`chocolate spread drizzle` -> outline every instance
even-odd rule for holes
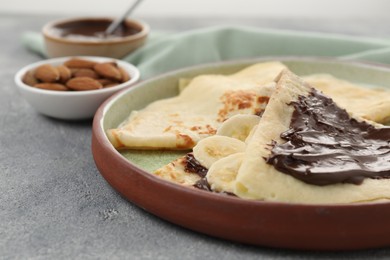
[[[202,190],[208,191],[212,192],[211,187],[206,178],[204,177],[199,180],[193,185],[194,187]]]
[[[201,165],[195,158],[193,154],[194,153],[187,153],[186,157],[185,170],[186,172],[195,173],[201,177],[203,178],[206,176],[208,169]]]
[[[290,175],[304,182],[315,185],[326,185],[340,183],[361,184],[365,178],[390,178],[390,127],[377,128],[365,122],[360,122],[350,117],[346,111],[338,107],[333,101],[313,88],[308,96],[299,96],[298,101],[288,104],[295,107],[289,129],[280,136],[287,143],[279,144],[273,143],[270,157],[266,159],[268,163],[273,165],[277,170]]]
[[[200,180],[196,182],[193,186],[196,188],[208,191],[211,191],[211,188],[206,178],[206,175],[208,171],[208,169],[201,165],[195,158],[193,154],[194,153],[187,153],[186,158],[185,167],[185,171],[187,172],[194,173],[200,176],[201,178]]]

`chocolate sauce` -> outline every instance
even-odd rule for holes
[[[203,178],[202,178],[196,182],[193,186],[196,188],[207,191],[212,191],[210,185],[205,177]]]
[[[365,122],[360,122],[350,117],[346,111],[338,107],[333,101],[313,88],[308,96],[299,96],[298,101],[289,103],[294,109],[289,129],[280,136],[287,143],[279,144],[274,143],[270,157],[266,159],[268,163],[273,165],[277,170],[290,175],[306,183],[320,186],[339,183],[361,184],[365,178],[390,178],[390,127],[377,128]]]
[[[194,153],[187,153],[186,156],[185,167],[185,171],[187,172],[194,173],[200,176],[202,178],[199,180],[193,185],[194,187],[202,190],[211,191],[211,188],[206,178],[206,175],[208,171],[208,169],[201,165],[196,159],[193,154]]]
[[[105,31],[112,21],[108,19],[88,19],[77,21],[64,23],[55,26],[53,33],[57,34],[59,37],[70,38],[74,38],[86,40],[97,40],[117,38],[129,36],[140,32],[140,28],[136,28],[127,23],[123,23],[109,36],[105,35]]]
[[[199,176],[203,178],[206,176],[208,169],[203,166],[197,161],[192,153],[188,153],[186,156],[186,160],[185,169],[186,172],[195,173],[199,175]]]

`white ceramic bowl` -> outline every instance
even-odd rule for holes
[[[32,70],[41,65],[46,64],[57,66],[74,57],[67,57],[44,60],[26,66],[17,72],[15,76],[15,82],[21,95],[27,100],[27,102],[39,112],[48,116],[61,119],[74,120],[78,120],[92,118],[100,104],[114,93],[124,88],[131,86],[139,80],[140,76],[139,70],[135,66],[123,61],[111,58],[88,56],[78,56],[81,58],[98,62],[115,61],[117,64],[128,72],[131,78],[130,80],[114,87],[100,89],[96,90],[80,91],[56,91],[40,89],[27,85],[21,81],[27,71]]]

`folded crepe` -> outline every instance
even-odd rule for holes
[[[219,126],[227,119],[236,114],[261,114],[265,107],[274,88],[274,79],[286,66],[278,62],[267,62],[253,65],[239,72],[229,76],[219,75],[205,75],[194,78],[184,90],[176,97],[157,101],[150,104],[141,111],[133,111],[127,120],[118,127],[107,131],[107,136],[115,148],[146,149],[189,149],[195,146],[198,141],[208,136],[215,134]]]
[[[326,74],[316,74],[303,77],[306,82],[313,86],[332,98],[338,105],[354,115],[375,122],[385,124],[390,122],[390,91],[379,87],[373,88],[363,87],[353,83],[333,77],[332,75]]]
[[[377,149],[370,150],[362,143],[361,150],[342,139],[337,143],[332,143],[333,133],[329,136],[316,132],[298,133],[298,140],[313,142],[313,147],[318,148],[317,143],[325,142],[324,147],[335,145],[341,149],[329,150],[325,157],[335,155],[336,161],[339,160],[340,165],[327,164],[315,149],[311,150],[303,146],[304,150],[292,146],[285,140],[285,136],[297,135],[290,130],[294,112],[297,108],[292,105],[301,100],[315,106],[312,118],[299,117],[294,120],[312,121],[315,116],[319,120],[319,124],[325,129],[329,128],[333,131],[345,131],[337,124],[342,120],[349,120],[345,111],[335,113],[330,121],[322,118],[315,110],[320,109],[329,109],[333,106],[329,100],[322,105],[312,100],[314,91],[310,86],[295,75],[288,71],[284,71],[281,75],[276,87],[255,131],[248,144],[243,155],[237,156],[235,164],[237,171],[231,171],[229,183],[224,184],[219,175],[223,176],[223,164],[219,161],[212,165],[206,176],[211,186],[215,185],[230,188],[235,195],[242,198],[260,200],[302,203],[341,203],[364,202],[390,199],[390,167],[389,150],[390,128],[370,125],[358,117],[351,119],[354,124],[363,123],[365,130],[361,136],[367,136],[374,145],[378,145]],[[365,177],[358,176],[360,169],[354,168],[359,160],[363,160],[363,168],[383,173],[383,176]],[[302,171],[303,180],[296,177],[300,174],[288,174],[284,169],[295,165],[297,172]],[[339,180],[335,183],[325,178],[321,180],[320,184],[315,184],[315,179],[323,173],[328,174],[328,178],[335,178]],[[342,153],[342,148],[351,145],[352,154],[358,150],[364,153],[357,156]],[[383,143],[374,141],[375,137],[384,139]],[[307,160],[309,165],[300,164],[301,160]],[[345,176],[343,172],[351,172],[351,176]],[[365,155],[374,155],[367,161]],[[284,159],[279,158],[277,153],[283,155]]]
[[[285,70],[280,76],[275,90],[261,118],[251,115],[237,115],[224,122],[217,131],[216,135],[223,135],[227,138],[215,136],[208,137],[202,140],[194,147],[193,152],[176,160],[154,172],[158,176],[170,181],[187,186],[191,186],[212,191],[233,194],[239,197],[251,199],[277,201],[307,203],[343,203],[377,201],[390,198],[390,179],[390,168],[388,167],[389,174],[383,178],[364,178],[362,184],[350,183],[342,181],[325,185],[310,184],[278,170],[266,160],[272,153],[271,146],[286,143],[280,136],[289,129],[294,108],[290,104],[297,100],[299,96],[308,96],[312,90],[312,87],[290,72]],[[316,79],[322,78],[325,82],[343,82],[326,75],[315,76]],[[390,133],[388,128],[376,124],[368,127],[383,128],[386,132],[380,132],[390,140]],[[334,88],[327,91],[332,93],[341,92],[337,88],[341,84],[333,84]],[[390,160],[379,160],[378,164],[390,165]],[[357,121],[364,121],[361,117],[355,116]],[[344,102],[348,105],[346,98]],[[378,157],[382,156],[380,151]],[[359,177],[360,182],[363,177]]]
[[[259,200],[302,203],[349,203],[379,201],[390,199],[390,161],[389,152],[390,128],[378,125],[371,125],[359,117],[351,118],[345,110],[337,111],[330,122],[326,122],[315,111],[311,116],[320,118],[319,123],[332,130],[343,131],[337,123],[347,120],[351,120],[353,124],[363,124],[365,137],[374,131],[374,139],[378,136],[385,141],[381,143],[372,142],[378,147],[355,156],[356,144],[348,144],[342,136],[339,144],[330,142],[332,135],[325,143],[325,158],[318,154],[316,143],[324,142],[324,136],[329,135],[326,131],[318,136],[309,131],[302,133],[302,139],[314,144],[313,149],[305,147],[294,149],[282,138],[285,133],[290,134],[291,124],[295,108],[291,105],[304,96],[308,105],[322,106],[310,96],[314,89],[295,75],[288,71],[284,71],[278,80],[276,88],[261,118],[252,118],[248,115],[237,115],[224,122],[218,132],[225,135],[208,137],[200,141],[194,148],[192,152],[157,170],[155,174],[167,180],[187,186],[195,187],[221,193],[233,194],[241,198]],[[284,146],[293,151],[289,154],[280,153],[287,158],[287,164],[297,160],[308,160],[309,164],[302,180],[293,174],[289,174],[269,162],[271,157],[280,158],[274,155],[279,146]],[[362,160],[366,163],[364,156],[368,154],[373,157],[367,162],[374,161],[373,166],[368,164],[364,166],[374,171],[374,177],[362,176],[348,164],[348,160]],[[328,154],[336,154],[335,158],[341,161],[341,165],[331,165],[321,162],[323,168],[318,171],[317,161],[325,161]],[[327,151],[326,146],[352,147],[352,154],[350,158],[339,149]],[[330,102],[325,95],[325,110],[338,106]],[[386,173],[381,177],[375,173],[375,167],[378,172]],[[303,116],[297,120],[313,120]],[[350,174],[343,176],[343,169]],[[322,107],[310,107],[313,111]],[[324,173],[330,176],[321,179]],[[355,129],[346,129],[347,132],[355,131]],[[361,145],[362,150],[366,149],[365,145]],[[358,139],[357,144],[359,149],[360,144]],[[347,162],[344,166],[343,161]]]

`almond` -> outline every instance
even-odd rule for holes
[[[118,83],[111,83],[103,86],[105,87],[103,88],[108,88],[113,87],[119,85]]]
[[[102,84],[95,80],[91,78],[87,77],[76,77],[78,78],[73,78],[69,80],[66,84],[67,87],[74,90],[89,90],[100,89],[103,87]]]
[[[69,90],[65,85],[57,83],[38,83],[40,84],[35,84],[34,87],[42,89],[50,90],[61,91],[65,91]]]
[[[103,87],[110,84],[118,84],[118,82],[108,79],[104,78],[100,78],[102,79],[97,79],[97,81],[101,83],[103,86]]]
[[[87,60],[86,60],[78,58],[72,58],[63,64],[69,68],[89,68],[91,69],[98,63],[93,61]]]
[[[108,62],[104,63],[99,63],[94,66],[94,70],[100,75],[103,77],[104,77],[120,81],[122,77],[122,76],[119,70],[112,62]]]
[[[34,77],[34,76],[32,71],[28,71],[23,77],[22,79],[23,83],[24,83],[30,86],[34,86],[36,84],[40,82]]]
[[[60,75],[60,81],[64,83],[70,79],[72,75],[72,74],[69,68],[63,65],[61,65],[57,67],[57,69]]]
[[[90,69],[78,69],[74,71],[73,76],[76,77],[89,77],[94,79],[98,79],[99,77],[99,76],[94,70]]]
[[[71,72],[72,76],[81,68],[69,68],[69,69]]]
[[[51,83],[56,81],[59,80],[60,76],[59,72],[56,68],[51,65],[47,64],[43,65],[42,65],[36,68],[34,75],[35,77],[36,78],[46,83]]]
[[[120,70],[121,76],[121,82],[126,82],[130,80],[130,76],[128,72],[122,68],[120,67],[118,67],[119,72]]]

